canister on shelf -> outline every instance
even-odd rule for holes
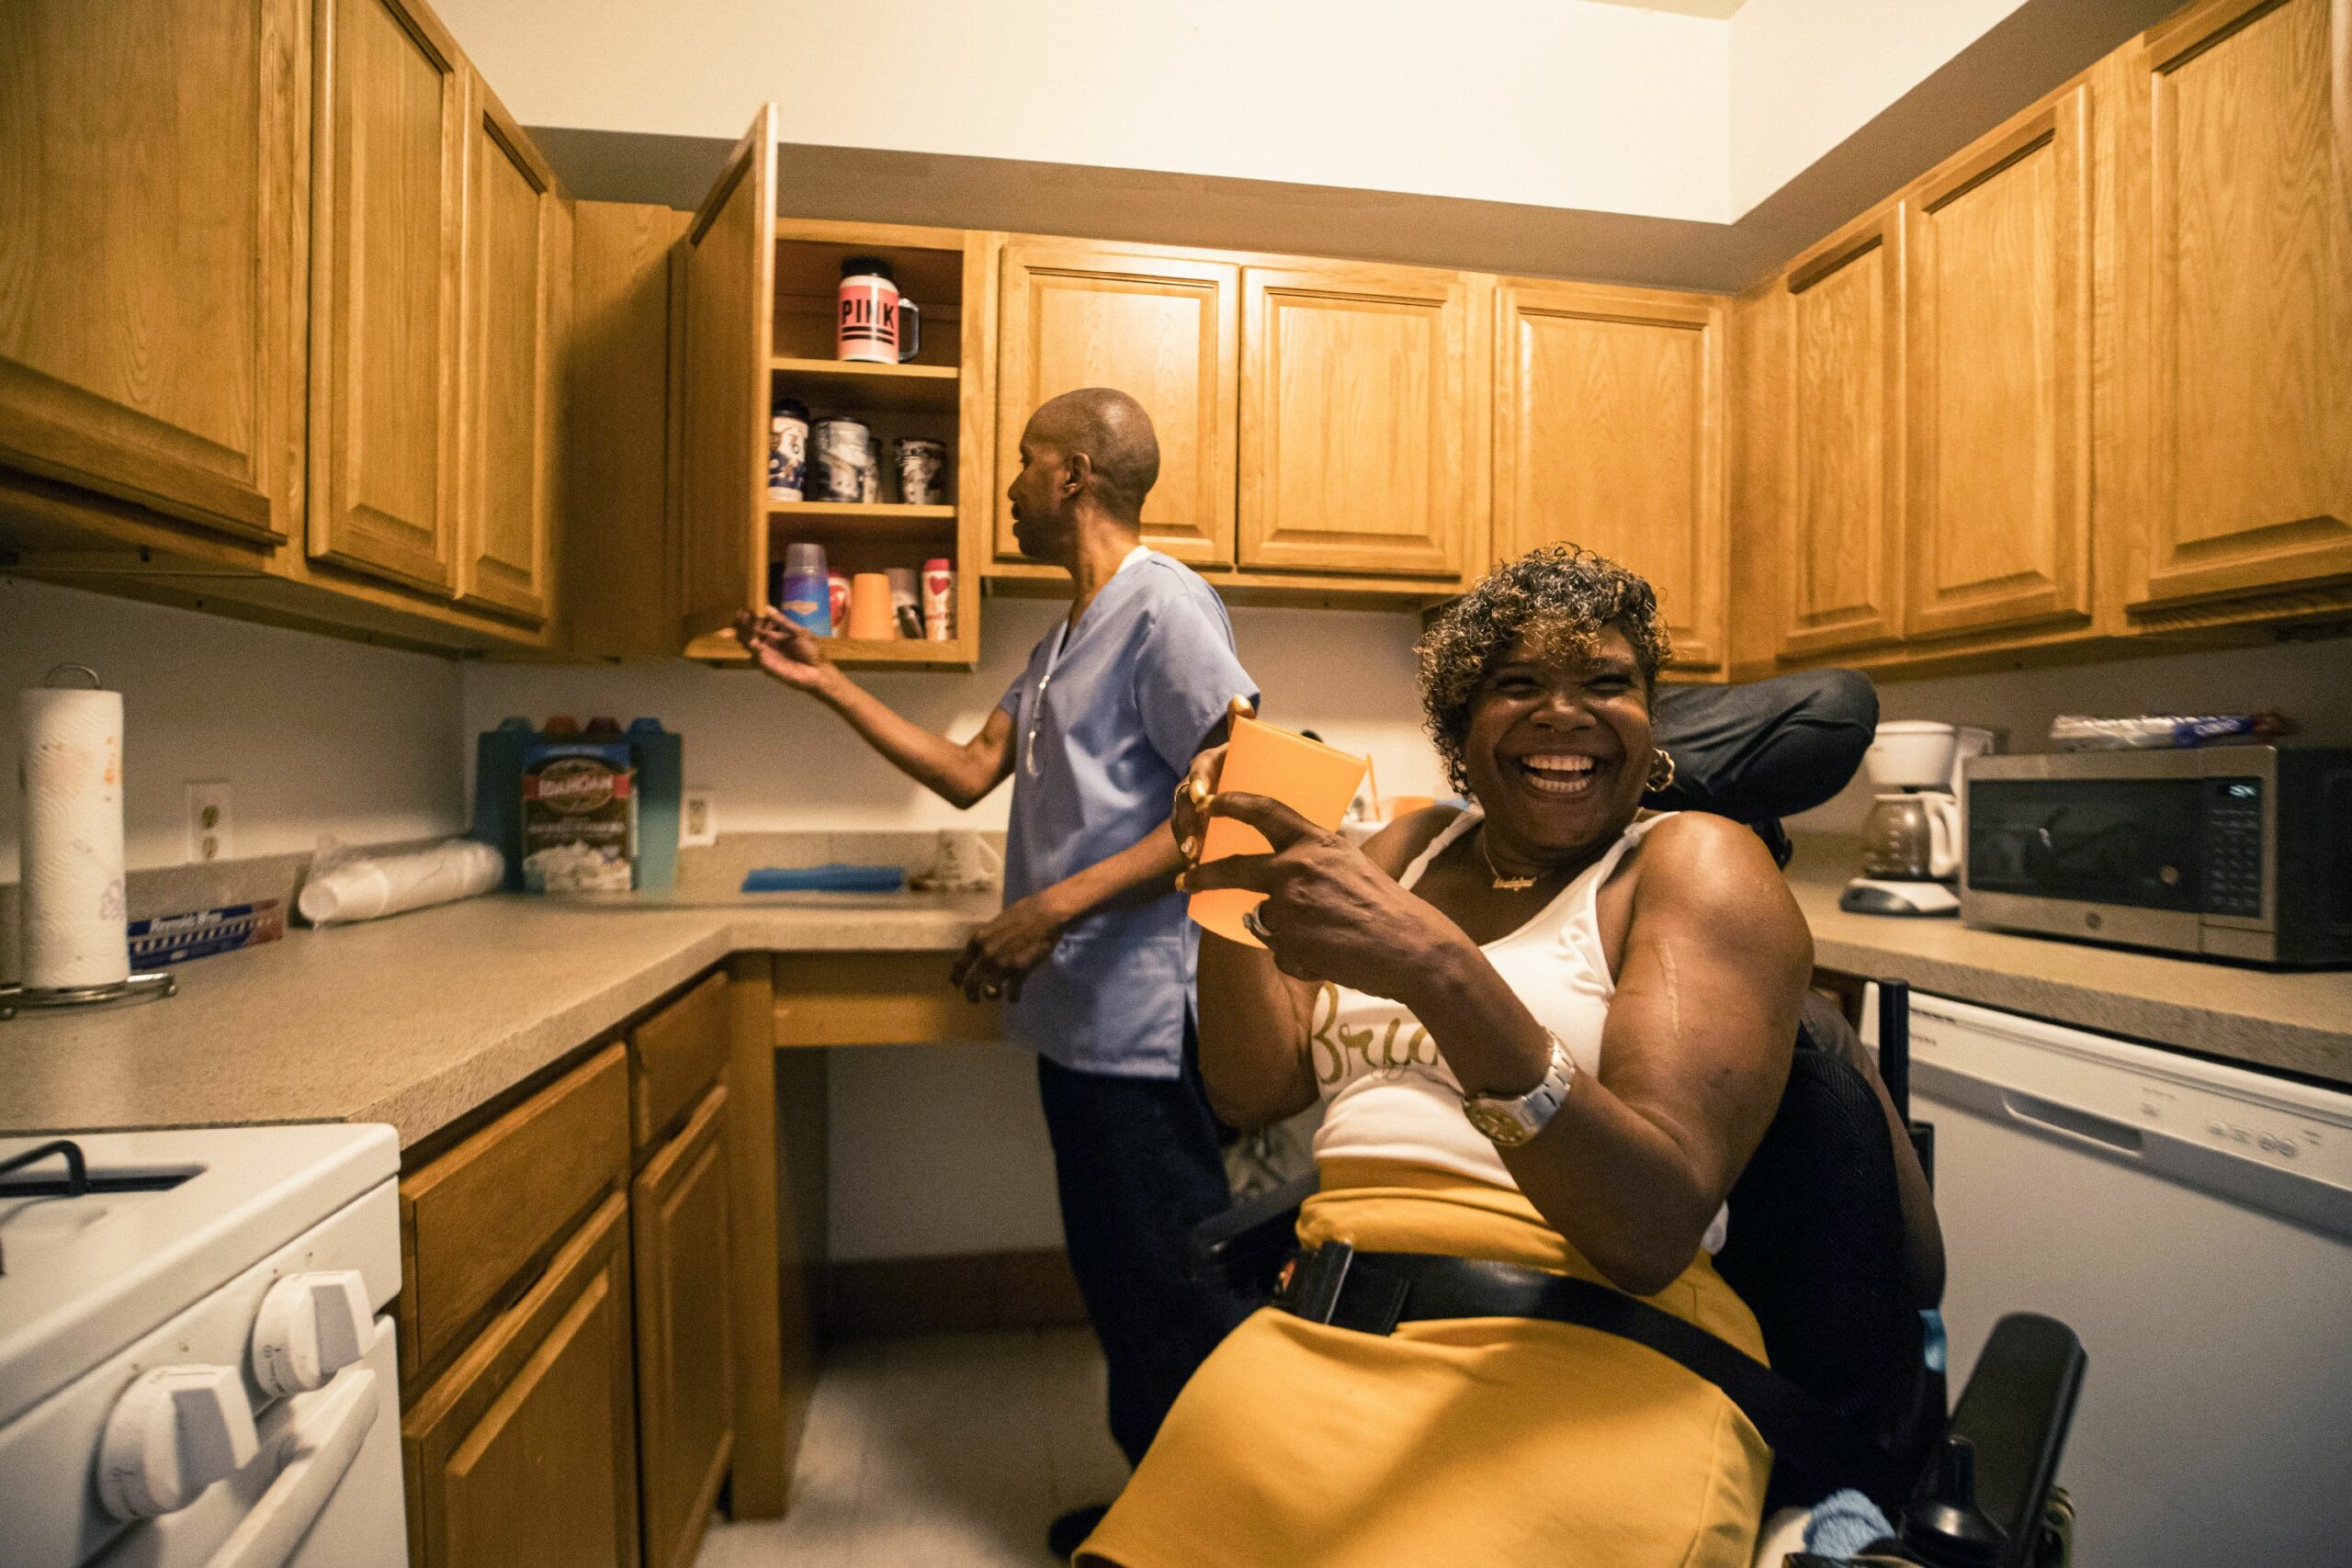
[[[869,500],[879,471],[871,430],[864,422],[844,416],[830,415],[817,418],[811,426],[808,467],[808,499],[817,502],[854,503]]]
[[[955,574],[952,561],[944,558],[934,558],[925,561],[922,570],[922,592],[924,634],[929,641],[953,641],[955,635]]]
[[[833,625],[825,552],[821,544],[797,543],[786,545],[781,592],[776,607],[786,620],[820,637],[831,636]]]
[[[892,568],[888,570],[892,612],[898,636],[903,638],[921,640],[924,636],[918,571],[911,568]]]
[[[945,497],[944,477],[948,447],[944,441],[914,437],[899,437],[893,444],[894,465],[898,476],[900,502],[916,505],[934,505],[944,503]]]
[[[829,573],[829,602],[831,618],[832,635],[846,635],[852,604],[852,579],[846,574],[837,571]]]
[[[807,407],[793,398],[778,396],[772,405],[768,454],[768,499],[773,502],[797,502],[804,499],[809,422]]]

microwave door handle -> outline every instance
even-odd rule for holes
[[[209,1568],[281,1568],[320,1516],[356,1457],[378,1416],[379,1404],[376,1372],[363,1363],[353,1363],[338,1372],[308,1410],[279,1437],[277,1451],[279,1472],[264,1495],[209,1560]]]

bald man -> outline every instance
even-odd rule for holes
[[[773,611],[738,621],[738,633],[766,674],[828,705],[895,766],[961,808],[1013,777],[1003,911],[972,937],[951,976],[972,998],[1003,997],[1012,1038],[1035,1050],[1069,1253],[1108,1363],[1110,1426],[1130,1461],[1138,1461],[1187,1376],[1250,1304],[1186,1279],[1185,1247],[1192,1228],[1229,1202],[1216,1132],[1193,1062],[1192,992],[1197,939],[1172,881],[1183,863],[1167,826],[1174,788],[1198,750],[1221,740],[1229,700],[1257,697],[1220,600],[1193,570],[1140,543],[1139,513],[1159,475],[1159,447],[1147,412],[1125,393],[1094,388],[1053,398],[1030,417],[1008,493],[1022,553],[1068,570],[1074,585],[1069,612],[1042,639],[976,736],[958,743],[911,724],[822,659],[819,641]],[[1089,1508],[1055,1520],[1049,1544],[1066,1558],[1102,1511]]]

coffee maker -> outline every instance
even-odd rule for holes
[[[1956,916],[1960,905],[1955,886],[1966,848],[1959,789],[1964,759],[1992,750],[1993,732],[1932,721],[1890,721],[1880,724],[1863,761],[1878,792],[1863,826],[1863,874],[1850,881],[1839,898],[1840,908],[1850,912],[1909,916]]]

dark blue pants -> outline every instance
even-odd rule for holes
[[[1218,1128],[1200,1085],[1188,1021],[1184,1072],[1175,1079],[1143,1079],[1076,1072],[1039,1057],[1040,1094],[1053,1150],[1068,1253],[1108,1365],[1109,1428],[1131,1463],[1139,1461],[1184,1382],[1219,1341],[1250,1309],[1220,1281],[1197,1283],[1187,1278],[1186,1247],[1193,1226],[1226,1209],[1231,1201],[1220,1153]]]

